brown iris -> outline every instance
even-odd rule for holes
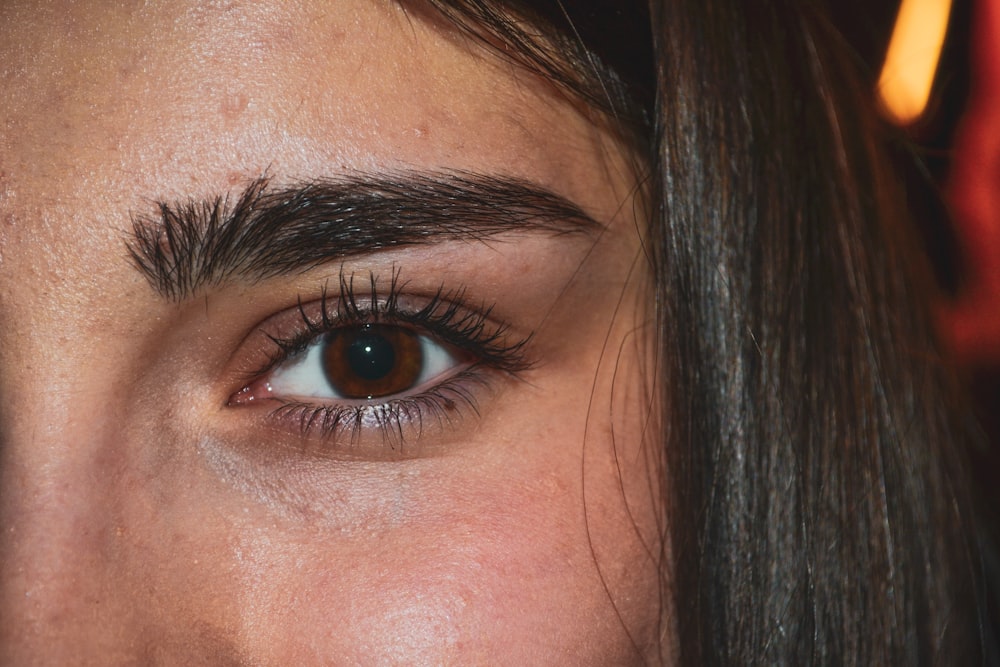
[[[398,394],[412,388],[419,377],[424,364],[422,348],[419,338],[414,332],[404,327],[370,324],[361,326],[341,328],[328,334],[323,355],[323,369],[329,384],[345,398],[358,399],[370,399]]]

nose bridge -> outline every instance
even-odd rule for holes
[[[111,575],[114,560],[109,557],[114,531],[114,472],[106,465],[111,444],[100,420],[90,419],[84,425],[80,409],[75,411],[72,398],[78,388],[51,386],[32,374],[22,361],[21,371],[2,374],[0,419],[0,664],[19,664],[21,658],[34,662],[58,646],[80,641],[84,646],[94,624],[105,622],[114,612]]]

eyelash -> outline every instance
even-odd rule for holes
[[[300,298],[297,308],[300,325],[293,335],[283,338],[261,331],[277,347],[264,365],[250,374],[251,379],[235,397],[285,362],[293,360],[323,336],[334,330],[371,324],[410,327],[456,349],[473,360],[470,365],[414,395],[401,395],[378,402],[329,404],[313,404],[298,400],[273,398],[284,403],[270,413],[277,420],[297,422],[303,438],[317,432],[324,441],[339,441],[348,435],[352,444],[357,443],[365,429],[373,427],[381,434],[383,443],[394,449],[403,445],[408,433],[413,429],[419,439],[426,420],[435,419],[441,424],[451,423],[457,410],[463,407],[479,414],[475,393],[469,384],[488,385],[494,372],[516,377],[534,365],[524,352],[531,335],[515,339],[509,337],[509,324],[491,322],[493,306],[468,307],[465,287],[450,292],[442,285],[420,308],[409,309],[400,303],[408,284],[400,282],[400,270],[394,269],[387,290],[381,290],[375,273],[368,274],[369,289],[363,294],[358,292],[353,275],[340,274],[338,294],[332,297],[325,286],[321,292],[317,316],[311,316]]]

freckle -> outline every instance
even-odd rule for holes
[[[451,399],[446,398],[443,404],[444,408],[449,411],[453,411],[457,408],[455,402]]]

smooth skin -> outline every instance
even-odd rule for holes
[[[0,664],[598,665],[640,663],[657,657],[666,624],[659,587],[664,572],[661,437],[650,414],[654,397],[650,281],[641,245],[634,170],[623,146],[569,97],[421,12],[379,0],[329,2],[6,2],[0,12],[0,416]],[[264,173],[277,183],[407,171],[461,171],[524,179],[573,202],[606,227],[602,233],[556,236],[536,233],[374,252],[291,275],[200,288],[191,298],[174,301],[159,296],[130,260],[126,246],[134,217],[155,215],[157,203],[234,194]],[[363,431],[353,440],[323,438],[275,420],[269,400],[236,406],[228,399],[246,383],[245,370],[259,363],[267,324],[315,300],[343,274],[388,276],[398,270],[416,300],[440,287],[464,290],[468,306],[494,305],[490,318],[524,339],[534,365],[517,378],[484,369],[484,381],[469,388],[478,402],[388,450],[378,432]]]

